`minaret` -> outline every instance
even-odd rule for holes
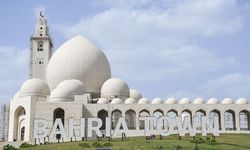
[[[40,12],[40,16],[39,17],[38,22],[35,28],[35,34],[31,36],[30,40],[31,44],[30,51],[30,78],[38,78],[46,81],[46,72],[48,63],[52,54],[52,50],[53,46],[52,40],[49,34],[49,30],[45,16],[42,15],[42,12]]]

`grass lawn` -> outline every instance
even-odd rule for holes
[[[112,146],[109,147],[113,150],[137,150],[141,149],[146,150],[155,150],[159,149],[160,145],[164,150],[174,150],[174,145],[178,145],[182,147],[182,150],[193,150],[195,145],[195,143],[191,143],[192,137],[188,136],[182,137],[183,138],[179,141],[177,136],[167,136],[169,137],[164,137],[163,140],[159,140],[159,136],[154,140],[145,140],[145,137],[134,137],[129,138],[128,137],[126,141],[121,141],[121,139],[113,139],[111,142]],[[221,134],[220,136],[216,138],[216,143],[212,145],[213,144],[204,143],[198,144],[198,146],[199,150],[250,150],[250,134]],[[54,144],[50,144],[37,146],[30,148],[21,148],[21,150],[76,150],[80,150],[84,149],[89,150],[94,150],[97,148],[91,145],[97,141],[91,140],[86,142],[85,141],[73,142]],[[109,142],[105,139],[103,139],[103,140],[98,143],[102,144],[107,143]],[[91,146],[89,147],[86,146]]]

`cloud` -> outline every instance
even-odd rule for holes
[[[215,53],[213,53],[208,49],[192,41],[200,37],[215,36],[221,34],[230,34],[236,32],[241,29],[242,25],[237,3],[233,0],[216,0],[202,1],[198,0],[176,1],[162,1],[160,4],[155,1],[148,0],[132,1],[126,6],[127,1],[119,0],[117,1],[103,1],[110,7],[106,10],[89,17],[84,17],[78,22],[69,26],[61,24],[56,24],[56,29],[61,32],[67,39],[75,35],[82,34],[96,42],[105,52],[110,59],[114,75],[125,77],[128,79],[145,80],[160,80],[164,78],[174,78],[184,76],[193,76],[201,73],[214,71],[231,66],[236,66],[237,62],[233,57],[227,58],[221,58]]]
[[[125,51],[113,52],[109,51],[106,53],[110,60],[114,75],[123,77],[131,80],[135,80],[149,82],[154,82],[164,80],[177,80],[183,78],[188,78],[202,74],[212,72],[221,71],[221,69],[230,69],[230,67],[235,67],[239,64],[233,57],[229,58],[221,58],[209,52],[209,50],[199,47],[195,45],[185,45],[174,49],[166,48],[163,50],[158,50],[150,52],[146,52],[142,50],[134,51]]]
[[[250,92],[249,94],[250,88],[250,74],[235,73],[231,74],[228,74],[223,76],[209,81],[200,87],[199,90],[200,92],[205,94],[206,95],[212,95],[220,97],[218,98],[224,98],[220,96],[222,95],[225,97],[231,97],[235,99],[241,97],[243,97],[250,98]]]
[[[104,51],[111,63],[113,77],[121,77],[131,83],[158,83],[157,88],[163,88],[171,94],[164,95],[175,95],[179,97],[184,97],[188,96],[192,97],[204,95],[203,97],[209,97],[209,94],[200,89],[198,85],[192,89],[177,87],[187,84],[187,80],[207,80],[207,76],[213,74],[220,74],[231,72],[239,67],[240,63],[232,56],[220,56],[216,51],[205,46],[198,42],[201,39],[233,35],[242,29],[243,23],[242,6],[239,5],[236,0],[175,0],[160,0],[156,1],[152,0],[129,1],[121,0],[114,0],[108,1],[104,0],[107,9],[92,15],[82,17],[78,22],[69,24],[56,24],[54,30],[56,30],[68,39],[76,35],[81,34],[92,40]],[[171,88],[176,90],[172,91],[165,87],[172,82]],[[142,91],[151,91],[151,89],[142,86]],[[182,84],[174,85],[174,82],[181,82],[186,81]]]
[[[1,46],[0,44],[0,69],[1,67],[0,74],[1,79],[0,82],[0,89],[1,93],[0,102],[7,101],[17,92],[21,85],[23,81],[27,78],[28,72],[28,59],[29,61],[28,54],[28,49],[19,49],[15,47],[9,46]]]
[[[208,0],[204,1],[196,0],[191,0],[164,2],[160,3],[157,1],[138,1],[129,2],[121,0],[116,1],[112,1],[108,3],[111,8],[105,11],[89,17],[84,17],[77,23],[69,27],[62,29],[65,36],[68,37],[81,33],[94,37],[98,36],[103,42],[107,43],[110,38],[117,38],[122,40],[129,40],[131,43],[130,34],[136,35],[135,38],[146,37],[152,37],[161,35],[182,36],[186,37],[195,36],[212,36],[220,34],[231,33],[237,32],[242,26],[240,10],[235,0]],[[107,32],[110,37],[105,41]],[[120,9],[122,5],[124,9]],[[145,3],[150,5],[145,5]]]

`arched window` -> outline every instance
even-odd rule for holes
[[[250,130],[250,115],[249,111],[245,110],[241,110],[243,111],[240,111],[239,116],[240,130]]]
[[[125,118],[128,128],[129,129],[136,129],[136,114],[134,110],[129,110],[128,111],[127,110],[125,114]]]
[[[22,127],[21,130],[21,135],[20,133],[21,137],[21,141],[25,140],[24,139],[25,133],[25,127]]]
[[[122,117],[122,114],[120,110],[114,110],[112,113],[111,117],[112,123],[112,129],[115,129],[116,126],[120,117]]]
[[[145,110],[140,111],[139,116],[140,117],[146,117],[150,116],[150,115],[149,111],[144,109]],[[143,120],[140,120],[139,123],[139,128],[143,130],[145,129],[145,124]]]
[[[225,126],[225,130],[235,130],[236,129],[235,126],[235,115],[234,111],[230,110],[227,110],[224,114]]]
[[[100,118],[101,119],[103,123],[100,129],[103,130],[105,130],[106,126],[106,117],[108,117],[108,112],[105,110],[100,110],[100,112],[99,110],[97,114],[98,118]]]

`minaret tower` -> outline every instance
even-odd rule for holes
[[[31,44],[30,51],[30,78],[38,78],[46,81],[46,76],[47,66],[49,61],[52,54],[53,45],[52,40],[49,34],[49,29],[47,23],[47,21],[44,15],[43,16],[41,11],[39,17],[38,22],[35,28],[35,34],[31,36],[30,40]]]

